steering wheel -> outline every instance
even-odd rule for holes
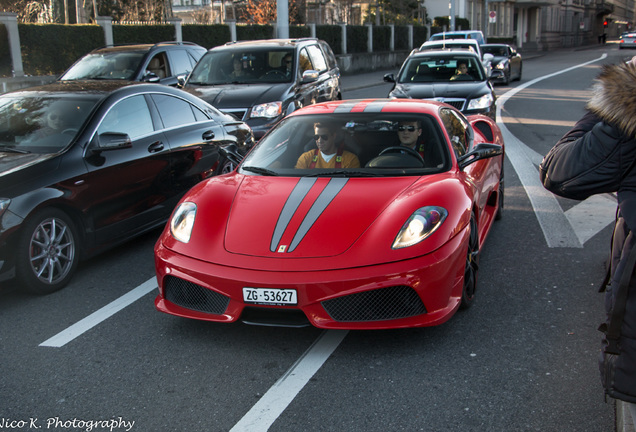
[[[381,151],[378,155],[382,155],[390,153],[401,153],[416,158],[424,166],[425,163],[421,155],[415,150],[409,147],[403,146],[391,146]]]
[[[271,70],[264,74],[263,77],[271,77],[276,76],[285,79],[287,78],[286,74],[281,71],[277,70],[273,69],[275,70]]]
[[[62,131],[62,134],[68,134],[75,135],[77,133],[78,129],[76,128],[67,128]]]

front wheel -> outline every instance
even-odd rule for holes
[[[54,208],[41,210],[26,221],[19,238],[17,247],[16,274],[18,280],[25,290],[31,293],[40,295],[52,293],[64,287],[71,279],[77,267],[79,259],[78,235],[74,224],[70,217],[60,210]]]
[[[460,306],[461,309],[467,309],[473,304],[475,296],[478,275],[479,245],[477,225],[473,216],[470,222],[470,231],[465,266],[463,286],[462,296]]]

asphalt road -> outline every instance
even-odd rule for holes
[[[624,54],[608,45],[590,50],[552,53],[525,61],[523,81],[496,90],[499,96],[518,90],[501,108],[500,119],[513,137],[507,143],[505,212],[503,219],[495,224],[481,254],[477,303],[439,327],[393,331],[324,332],[315,328],[294,329],[215,324],[181,319],[154,311],[155,289],[122,306],[121,297],[151,284],[154,276],[152,249],[159,232],[151,233],[83,264],[73,282],[62,291],[45,297],[27,296],[11,283],[0,286],[0,431],[20,430],[207,431],[460,431],[535,431],[610,432],[615,426],[614,402],[604,402],[596,362],[601,337],[596,329],[602,318],[602,295],[596,292],[603,277],[612,227],[603,224],[607,208],[587,213],[595,228],[585,234],[577,216],[572,216],[580,203],[556,200],[580,245],[576,246],[549,246],[556,231],[539,219],[532,176],[537,154],[544,154],[581,114],[592,80],[602,63],[619,61]],[[387,96],[389,84],[360,88],[345,85],[344,98]],[[71,329],[78,333],[59,346],[41,344]],[[548,78],[538,79],[590,61],[594,62]],[[85,320],[99,312],[100,318],[89,323]],[[371,75],[363,75],[352,79],[360,83]],[[381,82],[383,71],[371,73]]]

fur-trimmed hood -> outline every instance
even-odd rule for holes
[[[622,64],[604,65],[592,89],[592,97],[586,107],[606,122],[614,125],[630,136],[636,136],[636,66],[631,64]]]

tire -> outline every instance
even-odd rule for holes
[[[79,239],[75,225],[69,216],[59,209],[49,208],[40,211],[28,218],[21,230],[17,247],[16,270],[16,276],[19,282],[26,291],[33,294],[43,295],[52,293],[66,286],[71,279],[75,272],[79,261]]]
[[[519,71],[518,77],[516,79],[517,81],[521,81],[522,77],[522,66],[520,66]]]
[[[479,249],[478,230],[474,217],[471,217],[470,226],[469,242],[468,243],[465,267],[461,302],[460,305],[460,309],[468,309],[474,303],[478,274]]]

